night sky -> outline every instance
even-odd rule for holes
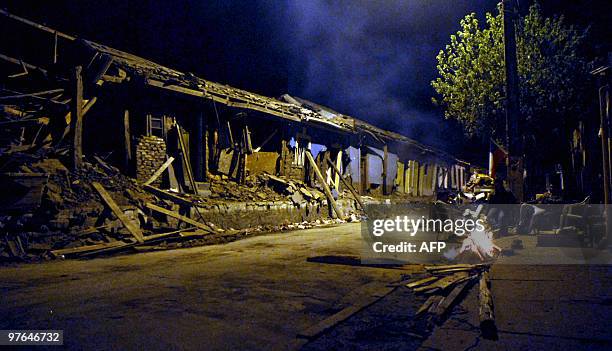
[[[41,22],[65,32],[104,43],[180,70],[192,72],[204,78],[272,96],[279,96],[286,92],[330,107],[336,110],[452,151],[465,145],[459,125],[442,119],[442,113],[431,104],[433,91],[429,83],[436,75],[436,54],[447,42],[450,35],[458,30],[460,19],[470,12],[476,12],[482,19],[486,11],[496,11],[496,0],[386,0],[382,1],[260,0],[231,1],[175,0],[145,1],[107,0],[39,1],[22,0],[18,1],[0,1],[1,6],[19,15]],[[609,1],[541,1],[542,7],[547,14],[564,13],[569,22],[583,26],[592,25],[591,47],[606,40],[609,50],[610,22]],[[530,2],[520,0],[521,9],[525,11]]]

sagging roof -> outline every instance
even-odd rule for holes
[[[232,107],[248,109],[268,114],[291,121],[329,127],[339,131],[351,133],[365,133],[384,143],[391,141],[408,144],[419,149],[424,153],[434,154],[439,157],[466,164],[445,152],[420,143],[406,136],[379,128],[362,120],[339,113],[331,109],[304,99],[283,95],[282,100],[268,97],[226,85],[206,80],[191,73],[185,73],[164,66],[149,60],[102,44],[63,33],[51,28],[12,14],[0,8],[0,14],[12,19],[59,36],[70,41],[78,41],[101,56],[105,56],[110,59],[107,69],[113,66],[123,70],[131,76],[142,78],[147,85],[214,101]],[[108,77],[109,81],[118,81]]]

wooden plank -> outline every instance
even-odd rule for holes
[[[99,249],[78,254],[79,257],[89,257],[102,254],[113,252],[126,249],[127,248],[134,247],[142,244],[135,241],[133,241],[129,243],[123,243],[123,245],[120,245],[109,247]]]
[[[159,197],[173,202],[183,206],[196,206],[192,200],[184,198],[171,192],[163,190],[153,186],[149,185],[144,185],[143,188],[149,192]]]
[[[406,284],[406,287],[410,288],[414,288],[418,286],[426,284],[434,281],[438,279],[438,277],[432,276],[430,277],[425,277],[427,278],[417,280],[410,283]]]
[[[182,188],[181,187],[176,177],[174,168],[172,164],[170,164],[168,168],[168,173],[170,189],[180,190]]]
[[[327,318],[313,326],[299,333],[297,337],[301,337],[311,339],[330,329],[339,323],[347,319],[356,313],[373,304],[393,291],[396,287],[385,287],[372,295],[357,301],[354,305],[350,306]]]
[[[188,227],[190,228],[185,228],[169,232],[157,234],[149,235],[144,237],[145,242],[148,242],[156,240],[161,239],[167,238],[173,236],[180,236],[181,233],[185,231],[189,231],[195,229],[194,227]]]
[[[92,182],[92,185],[100,195],[106,204],[111,210],[118,218],[126,228],[136,239],[140,243],[144,242],[143,234],[142,231],[131,222],[129,220],[121,210],[112,198],[100,183]]]
[[[70,102],[71,111],[74,136],[73,140],[72,155],[72,159],[73,169],[80,169],[82,166],[82,140],[83,118],[83,93],[82,70],[81,65],[74,68],[72,79],[71,104]]]
[[[434,271],[451,269],[458,268],[465,268],[470,269],[481,268],[485,266],[487,266],[487,264],[454,264],[452,265],[440,265],[428,266],[424,266],[424,269],[428,271]]]
[[[261,144],[260,146],[254,149],[253,148],[253,152],[258,152],[274,137],[278,131],[278,129],[276,129],[271,133],[266,137],[266,138]],[[281,142],[285,142],[284,140]],[[281,152],[282,154],[282,151]]]
[[[467,272],[458,272],[451,275],[442,277],[438,280],[432,284],[420,287],[414,288],[414,292],[425,292],[423,291],[433,292],[445,289],[454,284],[457,284],[470,278]]]
[[[444,315],[453,305],[464,290],[470,285],[470,281],[465,281],[460,284],[454,287],[452,291],[438,304],[433,312],[435,320],[438,322],[441,322]]]
[[[352,186],[352,185],[347,182],[346,181],[341,175],[339,178],[343,185],[347,188],[359,205],[364,212],[365,210],[365,206],[361,200],[361,197]],[[336,173],[337,174],[339,174],[339,171],[337,167],[328,159],[329,164]]]
[[[193,174],[190,161],[187,156],[188,155],[183,136],[181,127],[177,124],[176,126],[178,135],[178,139],[180,148],[184,163],[186,166],[186,171],[190,185],[194,194],[198,194],[197,185],[193,176]]]
[[[338,207],[333,197],[324,177],[316,164],[312,155],[309,150],[305,150],[304,152],[307,158],[317,177],[323,186],[324,192],[327,197],[329,202],[332,207],[338,218],[343,219],[344,215]]]
[[[98,250],[103,249],[119,247],[124,246],[130,244],[120,241],[116,241],[116,242],[96,244],[71,248],[54,250],[50,251],[50,253],[57,257],[58,256],[67,255],[86,252]]]
[[[168,167],[174,160],[174,157],[171,156],[152,174],[150,178],[143,183],[143,185],[149,185],[157,179]]]
[[[431,295],[421,306],[417,311],[414,316],[418,316],[424,313],[429,310],[434,303],[434,302],[438,302],[439,304],[439,295]]]
[[[176,212],[168,210],[150,203],[146,203],[145,206],[150,209],[157,212],[173,217],[181,221],[192,225],[196,227],[211,233],[214,233],[214,230],[207,225],[196,221],[190,218],[183,216]]]

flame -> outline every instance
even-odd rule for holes
[[[460,249],[459,248],[459,253],[467,252],[471,252],[477,255],[481,261],[484,261],[491,258],[495,258],[501,251],[501,249],[493,243],[493,232],[486,230],[475,230],[470,232],[464,240]]]

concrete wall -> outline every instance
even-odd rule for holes
[[[274,202],[231,202],[214,205],[203,205],[199,207],[201,213],[205,221],[215,223],[216,226],[226,229],[230,228],[237,229],[253,228],[259,226],[274,226],[282,224],[299,223],[306,221],[314,221],[321,218],[329,217],[329,209],[325,202],[321,203],[313,202],[307,203],[307,202],[297,205],[290,201],[276,201]],[[336,202],[345,214],[356,211],[356,206],[353,200],[347,199],[343,199]],[[198,214],[192,209],[192,218],[198,218]]]

